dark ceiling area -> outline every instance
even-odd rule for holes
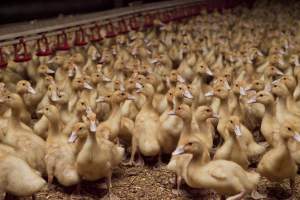
[[[154,2],[159,2],[159,0],[145,0],[141,1],[133,0],[53,0],[49,1],[43,0],[11,0],[9,1],[5,1],[5,3],[1,3],[0,10],[0,24],[5,24],[9,23],[20,22],[37,19],[42,19],[47,18],[56,17],[60,15],[72,15],[91,12],[101,11],[111,9],[117,7],[121,7],[126,6],[130,3],[137,2],[147,3]]]

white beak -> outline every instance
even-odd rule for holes
[[[68,140],[69,143],[74,143],[78,137],[77,133],[76,132],[72,132]]]
[[[135,85],[136,89],[140,89],[139,90],[143,88],[143,86],[139,83],[137,82]]]
[[[185,81],[182,76],[178,75],[177,76],[177,81],[181,83],[185,83]]]
[[[250,99],[246,102],[249,104],[254,103],[256,103],[256,98],[255,97]]]
[[[90,131],[92,132],[96,132],[96,127],[97,129],[96,122],[95,120],[94,120],[90,122]]]
[[[214,95],[213,91],[211,91],[204,94],[205,97],[213,96]]]
[[[240,95],[246,95],[246,90],[242,87],[240,87]]]
[[[228,90],[232,89],[231,88],[228,82],[229,81],[225,81],[225,88]]]
[[[54,74],[56,72],[53,70],[48,68],[47,71],[48,74]]]
[[[103,81],[107,82],[111,82],[111,79],[103,75]]]
[[[296,134],[292,137],[297,141],[300,142],[300,134],[297,132],[294,133]]]
[[[207,69],[206,73],[211,76],[213,76],[213,72],[209,69]]]
[[[54,90],[51,95],[51,100],[54,101],[54,102],[59,100],[59,99],[56,92]]]
[[[136,99],[136,97],[132,95],[128,95],[127,99],[130,100],[131,100],[135,101]]]
[[[276,73],[279,75],[284,75],[284,73],[279,70],[276,70]]]
[[[242,134],[241,129],[239,125],[237,125],[234,127],[234,131],[237,136],[241,136]]]
[[[94,88],[86,82],[84,82],[84,88],[90,90],[92,90]]]
[[[104,97],[103,96],[99,96],[97,100],[96,98],[96,102],[104,102]]]
[[[190,91],[186,90],[185,90],[183,94],[184,97],[189,99],[193,99],[193,96]]]
[[[29,93],[34,94],[36,94],[36,92],[31,86],[27,86],[29,87],[27,88]]]
[[[149,62],[152,64],[154,64],[158,62],[158,60],[157,59],[153,59]]]
[[[180,155],[184,153],[184,149],[183,146],[179,146],[179,148],[178,146],[172,154],[173,156]]]

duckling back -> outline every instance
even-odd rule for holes
[[[0,183],[5,189],[7,192],[17,196],[29,196],[39,191],[45,187],[46,186],[46,182],[39,176],[37,171],[35,171],[31,168],[29,166],[26,162],[16,157],[12,156],[5,156],[5,157],[1,159],[1,163],[0,167],[1,171],[1,177],[6,177],[6,181]]]

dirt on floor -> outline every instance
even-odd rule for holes
[[[163,167],[161,169],[157,169],[153,166],[149,165],[145,165],[144,167],[131,167],[122,165],[122,166],[114,171],[113,184],[113,194],[122,200],[187,200],[191,199],[196,200],[214,200],[219,198],[213,191],[205,190],[198,190],[192,189],[186,186],[183,186],[183,194],[178,195],[174,194],[174,174]],[[65,188],[56,184],[50,190],[39,192],[36,196],[36,200],[77,200],[108,199],[107,195],[105,180],[101,180],[97,182],[82,182],[79,193],[76,187],[69,188]],[[267,200],[280,200],[290,198],[290,192],[289,181],[287,180],[283,183],[272,183],[263,178],[258,187],[258,191],[262,194],[267,195]],[[300,199],[300,176],[298,176],[296,180],[296,199]],[[18,199],[7,195],[6,200],[15,200]],[[28,200],[32,198],[21,198]]]

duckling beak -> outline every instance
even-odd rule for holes
[[[232,89],[231,88],[228,82],[229,81],[225,81],[224,85],[225,83],[225,88],[228,90]]]
[[[111,82],[112,80],[109,78],[103,75],[103,81],[107,82]]]
[[[256,97],[254,97],[250,99],[246,102],[249,104],[256,103]]]
[[[157,59],[153,59],[149,61],[151,62],[149,63],[154,64],[158,62],[158,60]]]
[[[86,109],[86,113],[88,114],[92,113],[92,110],[90,106],[87,106]]]
[[[37,114],[44,114],[43,109],[36,111]]]
[[[213,114],[213,118],[219,119],[220,116],[216,113],[214,112]]]
[[[214,92],[212,91],[210,91],[204,94],[205,97],[214,96]]]
[[[56,72],[53,70],[48,68],[47,70],[47,74],[54,74]]]
[[[59,98],[56,92],[54,90],[51,95],[51,100],[54,101],[54,102],[59,100]]]
[[[276,72],[276,74],[280,75],[284,75],[284,73],[277,69]]]
[[[234,130],[234,131],[237,136],[241,136],[242,134],[240,125],[235,125]]]
[[[121,84],[120,87],[120,91],[124,92],[125,90],[125,88],[123,84]]]
[[[292,137],[298,142],[300,142],[300,133],[296,132],[295,131],[295,135]]]
[[[136,99],[136,97],[132,95],[128,95],[127,98],[129,100],[131,100],[135,101]]]
[[[246,94],[246,90],[242,87],[240,87],[240,95],[245,96]]]
[[[182,76],[178,75],[177,76],[177,81],[181,83],[185,83],[185,81]]]
[[[29,85],[27,89],[28,91],[28,92],[32,94],[36,94],[36,91],[30,86]]]
[[[84,82],[84,88],[90,90],[92,90],[94,88],[86,82]]]
[[[103,96],[99,96],[97,100],[96,98],[96,102],[104,102],[104,97]]]
[[[70,143],[73,143],[77,140],[78,136],[76,132],[74,131],[73,131],[68,139],[69,144]]]
[[[69,77],[73,77],[74,75],[74,69],[73,68],[68,70],[68,75]]]
[[[55,57],[54,57],[46,62],[48,63],[49,64],[50,64],[54,62]]]
[[[182,146],[180,146],[176,148],[174,152],[173,150],[172,156],[175,156],[180,155],[186,152],[184,152],[184,147]]]
[[[143,86],[139,83],[137,82],[135,85],[136,88],[136,92],[140,93],[142,90]]]
[[[190,91],[186,90],[185,90],[183,94],[184,97],[189,99],[193,99],[193,96]]]
[[[169,112],[168,115],[176,115],[176,114],[175,110],[173,110]]]
[[[91,120],[90,123],[90,131],[92,132],[96,132],[97,127],[96,122],[95,120]]]
[[[213,76],[213,72],[208,68],[206,71],[207,74],[211,76]]]

